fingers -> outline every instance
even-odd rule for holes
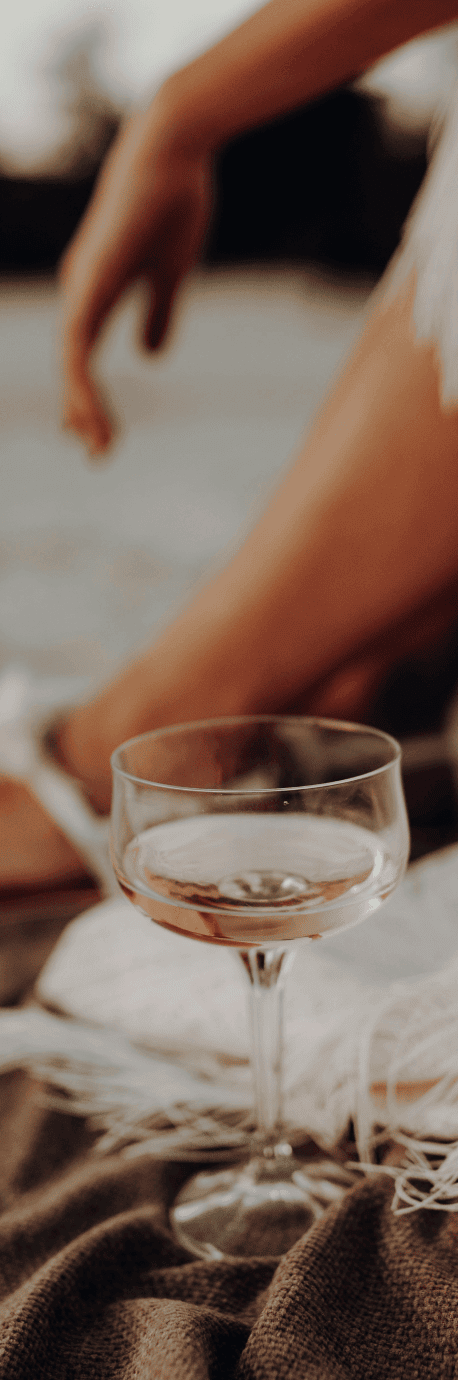
[[[112,443],[116,430],[113,418],[102,396],[89,371],[89,347],[84,338],[78,340],[68,341],[64,350],[64,384],[62,404],[62,418],[63,426],[75,433],[85,446],[90,456],[94,458],[103,455]]]
[[[138,281],[155,282],[154,294],[143,332],[146,349],[158,349],[166,335],[178,286],[196,258],[207,221],[209,176],[195,158],[188,161],[164,155],[162,131],[156,156],[150,115],[134,119],[109,155],[88,210],[62,265],[62,361],[64,388],[64,424],[80,436],[94,456],[107,450],[114,433],[113,419],[90,369],[92,354],[105,325],[124,291]]]
[[[106,321],[126,286],[120,273],[116,246],[109,241],[105,215],[94,210],[95,199],[60,265],[61,305],[61,326],[62,420],[64,426],[76,434],[93,458],[105,453],[112,441],[116,430],[113,416],[91,368],[93,353]]]
[[[153,283],[151,290],[149,307],[143,329],[143,345],[148,350],[158,350],[164,342],[168,333],[176,295],[178,290],[179,282],[178,278],[166,281],[164,277],[156,289]]]
[[[115,435],[115,428],[108,414],[101,406],[95,390],[90,388],[76,390],[70,385],[63,409],[62,423],[64,428],[73,432],[83,443],[90,457],[95,459],[105,454],[112,443]]]
[[[79,254],[68,255],[63,263],[61,271],[62,301],[61,318],[62,421],[64,427],[72,431],[82,441],[91,457],[96,457],[106,452],[112,442],[116,429],[111,411],[91,370],[92,353],[107,315],[119,295],[119,284],[105,283],[106,273],[97,275],[87,269],[85,259],[85,241],[83,237]]]

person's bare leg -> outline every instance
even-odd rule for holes
[[[422,624],[422,610],[458,577],[458,412],[446,414],[440,406],[438,373],[432,349],[413,340],[410,292],[384,308],[377,304],[359,344],[291,469],[276,489],[266,511],[231,563],[209,583],[144,655],[125,669],[91,702],[71,715],[62,738],[62,750],[70,765],[90,781],[101,803],[108,805],[110,751],[125,737],[163,724],[217,714],[283,709],[343,666],[355,662],[364,680],[364,665],[382,668],[401,645],[410,617]],[[445,618],[453,618],[454,599],[445,593]]]
[[[432,348],[415,343],[411,328],[411,298],[407,293],[385,308],[377,304],[360,342],[294,464],[275,491],[265,513],[230,564],[203,588],[146,653],[134,660],[88,703],[72,711],[61,733],[60,750],[67,769],[81,778],[100,809],[110,808],[110,751],[126,737],[164,724],[229,713],[284,710],[296,702],[317,707],[317,693],[331,714],[339,687],[339,667],[347,677],[346,712],[351,714],[351,673],[356,667],[355,703],[367,676],[374,678],[391,661],[410,622],[421,628],[424,608],[436,600],[439,614],[443,589],[447,618],[454,616],[449,590],[458,576],[458,412],[447,415],[441,410],[437,369]]]

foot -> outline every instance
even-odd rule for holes
[[[76,851],[26,786],[22,782],[0,777],[0,822],[2,841],[2,849],[0,863],[0,889],[16,889],[51,886],[60,882],[65,883],[87,876],[87,867]]]
[[[88,880],[91,876],[86,859],[81,856],[25,782],[0,775],[0,830],[2,841],[0,860],[0,890],[50,887],[79,880]],[[51,757],[60,768],[82,788],[91,807],[102,816],[109,813],[111,784],[109,753],[101,748],[100,738],[92,733],[91,710],[80,706],[61,722],[53,739]],[[88,733],[86,722],[88,716],[91,728]]]

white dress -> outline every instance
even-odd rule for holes
[[[442,402],[449,407],[458,406],[458,81],[448,102],[448,109],[439,134],[427,174],[407,220],[400,248],[389,267],[386,280],[388,292],[398,288],[414,271],[416,279],[414,318],[417,337],[432,342],[437,346],[441,368]]]

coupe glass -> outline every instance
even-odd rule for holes
[[[199,1173],[186,1183],[171,1210],[175,1233],[186,1246],[202,1257],[278,1254],[287,1249],[349,1182],[338,1168],[306,1167],[293,1153],[281,1114],[282,980],[297,943],[317,939],[366,920],[390,896],[404,872],[410,841],[400,771],[400,747],[389,735],[367,727],[317,718],[257,716],[213,720],[149,732],[118,747],[112,758],[114,784],[111,823],[112,862],[122,891],[142,913],[169,930],[193,939],[237,949],[250,982],[256,1129],[252,1157],[246,1165]]]

